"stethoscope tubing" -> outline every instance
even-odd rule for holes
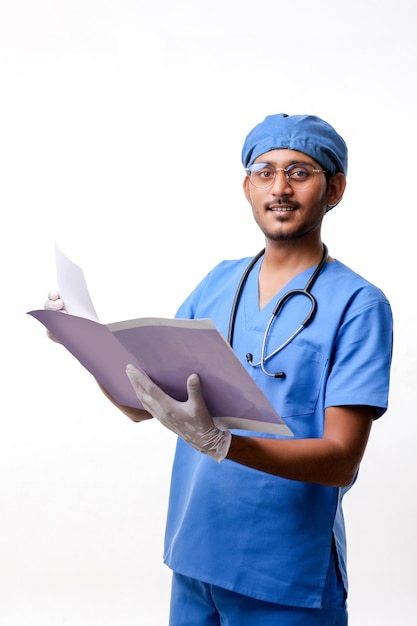
[[[262,344],[260,361],[256,363],[252,363],[252,355],[248,353],[246,356],[249,364],[254,367],[260,366],[262,370],[266,375],[278,378],[285,378],[285,372],[274,373],[268,372],[265,367],[266,362],[286,347],[312,320],[316,312],[317,307],[317,303],[314,297],[311,293],[311,290],[326,262],[328,257],[328,250],[325,244],[323,244],[323,252],[321,260],[312,275],[303,289],[293,289],[284,294],[278,301],[273,310],[265,331]],[[268,355],[266,355],[267,342],[271,326],[283,306],[289,299],[296,295],[302,295],[310,300],[311,309],[305,319],[289,338]],[[265,249],[263,249],[251,260],[241,278],[236,291],[232,306],[229,325],[228,338],[228,342],[232,346],[237,311],[240,299],[246,282],[252,270],[258,261],[265,253]]]

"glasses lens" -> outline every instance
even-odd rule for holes
[[[271,186],[275,178],[275,169],[271,166],[265,163],[255,163],[250,166],[248,170],[248,174],[251,182],[255,187],[264,188]]]
[[[315,172],[313,167],[309,165],[305,164],[294,164],[285,169],[286,173],[287,179],[293,188],[304,188],[310,184],[314,176]]]

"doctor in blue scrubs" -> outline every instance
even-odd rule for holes
[[[249,133],[243,145],[244,193],[265,240],[265,250],[255,259],[224,260],[205,277],[178,310],[179,318],[210,318],[231,343],[236,354],[293,433],[292,437],[242,431],[221,431],[214,424],[203,397],[198,376],[193,374],[187,381],[188,400],[180,403],[168,396],[142,372],[129,365],[126,372],[146,412],[118,407],[134,421],[153,416],[179,437],[173,467],[165,543],[164,561],[173,571],[170,626],[345,626],[348,622],[347,605],[346,540],[341,500],[356,480],[373,422],[386,411],[392,348],[392,316],[390,306],[382,291],[329,254],[321,238],[322,221],[327,212],[341,201],[346,185],[347,145],[333,127],[314,115],[270,115]],[[218,167],[214,178],[227,178],[227,168]]]

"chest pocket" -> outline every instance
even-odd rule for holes
[[[268,377],[257,367],[256,379],[263,377],[262,386],[270,400],[283,418],[288,418],[315,413],[319,399],[324,393],[323,389],[328,360],[326,356],[313,350],[303,342],[293,341],[278,354],[267,361],[265,365],[268,372],[285,372],[285,378],[281,380]]]

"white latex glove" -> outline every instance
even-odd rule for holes
[[[187,381],[188,400],[184,402],[177,401],[168,395],[153,382],[143,371],[139,370],[132,365],[128,365],[125,371],[142,405],[151,415],[197,450],[210,456],[220,463],[227,455],[231,441],[231,434],[229,430],[223,431],[216,427],[206,405],[201,391],[200,380],[197,374],[192,374]]]
[[[44,309],[54,311],[58,311],[63,313],[67,313],[64,303],[60,296],[59,292],[55,290],[51,290],[48,294],[48,298],[44,305]],[[50,339],[57,343],[60,343],[53,334],[47,329],[47,334]]]

